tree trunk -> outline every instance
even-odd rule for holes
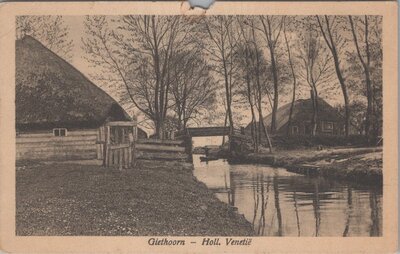
[[[349,135],[350,119],[350,115],[349,100],[347,91],[347,87],[340,68],[339,58],[335,43],[332,34],[330,26],[328,17],[325,14],[325,20],[326,24],[327,34],[325,32],[322,24],[318,16],[317,17],[318,23],[321,31],[326,43],[332,54],[334,62],[335,69],[341,88],[344,100],[345,114],[345,135],[347,136]]]
[[[263,123],[263,121],[264,123],[263,118],[262,112],[260,99],[259,97],[258,106],[258,119],[259,117],[258,126],[258,143],[261,144],[262,144],[262,137]]]
[[[368,132],[366,132],[368,143],[371,144],[371,122],[375,119],[371,119],[373,116],[373,90],[372,83],[370,75],[371,75],[370,70],[370,55],[368,35],[369,34],[368,27],[368,18],[365,14],[364,26],[365,24],[365,38],[364,36],[366,48],[365,50],[366,52],[365,74],[366,76],[367,94],[367,98],[368,102],[367,109],[367,115],[369,118],[367,124],[368,122]]]
[[[178,110],[178,127],[177,125],[178,131],[181,131],[182,130],[182,126],[185,124],[182,124],[184,120],[182,118],[182,112],[181,114],[180,110]]]
[[[296,85],[294,82],[293,87],[293,91],[291,104],[289,114],[287,129],[286,135],[289,136],[291,135],[292,119],[293,111],[295,100],[295,93]]]
[[[366,81],[367,99],[367,110],[366,115],[365,130],[365,134],[367,138],[367,142],[370,143],[371,141],[371,121],[373,108],[372,105],[372,92],[370,75],[369,68],[365,68],[364,72],[365,72]]]
[[[288,40],[286,34],[286,26],[284,32],[284,37],[287,49],[288,55],[289,64],[290,66],[293,79],[293,82],[292,99],[289,114],[287,129],[287,136],[289,136],[291,131],[292,121],[293,110],[295,101],[296,93],[296,87],[297,83],[296,76],[294,70],[293,61],[292,63],[290,48]]]
[[[270,48],[271,60],[271,65],[273,77],[274,91],[274,98],[272,111],[271,128],[271,133],[275,133],[276,131],[276,116],[278,108],[278,101],[279,97],[278,90],[278,80],[276,64],[274,52],[274,50],[271,46]]]
[[[270,153],[274,152],[273,151],[272,145],[270,137],[268,133],[268,131],[265,125],[264,121],[262,121],[262,126],[264,131],[264,135],[266,136],[267,141]]]
[[[339,62],[339,58],[336,49],[335,45],[333,43],[333,39],[331,39],[332,46],[331,51],[333,56],[335,69],[341,88],[344,100],[345,114],[345,136],[349,136],[350,118],[350,111],[349,100],[347,91],[347,87],[341,71],[340,69]]]
[[[229,125],[229,136],[232,137],[233,135],[233,119],[231,105],[231,96],[229,86],[228,78],[228,74],[226,70],[226,68],[224,68],[225,72],[225,83],[226,101],[226,109],[228,113]],[[229,142],[229,151],[232,151],[232,143],[230,139]]]
[[[231,97],[230,90],[228,73],[227,69],[226,62],[224,55],[224,53],[222,53],[223,57],[223,65],[225,82],[225,86],[226,102],[228,116],[230,127],[229,125],[230,129],[229,133],[231,137],[233,134],[233,118],[231,108]],[[229,140],[229,150],[231,150],[231,140]]]
[[[369,50],[368,31],[368,19],[366,15],[364,23],[365,27],[364,33],[365,31],[365,38],[364,38],[366,46],[365,52],[366,54],[366,62],[363,58],[357,37],[353,21],[351,16],[349,16],[349,20],[354,41],[358,56],[364,71],[366,84],[367,100],[366,120],[365,123],[365,134],[368,143],[370,143],[371,133],[370,133],[372,109],[372,103],[373,97],[372,84],[370,76],[370,54]]]
[[[250,106],[252,118],[251,123],[251,131],[254,149],[254,152],[258,152],[258,139],[256,123],[256,119],[254,110],[254,106],[251,99],[251,90],[250,81],[247,75],[247,89],[248,101]]]
[[[345,82],[340,69],[339,66],[339,62],[338,57],[336,53],[334,53],[334,58],[335,68],[338,79],[341,86],[342,91],[344,100],[345,114],[345,136],[349,136],[350,118],[350,111],[349,100],[347,90],[347,86],[346,88]]]
[[[252,109],[252,113],[251,128],[251,132],[253,144],[253,150],[256,154],[258,151],[258,141],[257,130],[256,125],[257,123],[254,112],[254,109]]]
[[[335,48],[333,48],[331,52],[332,52],[333,57],[334,61],[335,69],[341,88],[344,100],[345,114],[345,136],[349,136],[350,118],[350,110],[349,101],[346,84],[339,66],[339,61],[337,53]]]
[[[260,67],[261,63],[259,53],[258,55],[259,51],[256,41],[254,26],[253,27],[252,31],[254,46],[255,44],[256,54],[256,80],[258,95],[258,100],[259,120],[259,144],[263,143],[262,142],[261,137],[262,139],[262,130],[264,133],[264,135],[267,140],[269,151],[272,152],[272,145],[269,137],[267,128],[266,127],[263,119],[262,106],[262,90],[260,80]]]
[[[164,137],[163,128],[162,124],[163,125],[161,120],[155,120],[154,122],[155,126],[156,136],[158,139],[163,139]]]
[[[226,129],[227,121],[227,112],[225,112],[224,129],[225,127]],[[223,135],[221,147],[222,146],[225,144],[225,135]]]
[[[313,111],[311,123],[311,136],[315,136],[317,132],[318,118],[318,112],[317,91],[315,87],[311,90],[311,97],[313,109]]]
[[[261,138],[263,133],[264,135],[267,140],[268,147],[270,152],[272,153],[272,146],[268,132],[268,131],[265,125],[263,118],[261,100],[261,94],[259,94],[258,102],[259,120],[259,144],[261,144]],[[261,93],[260,90],[259,93]]]

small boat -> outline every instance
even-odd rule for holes
[[[200,161],[209,161],[218,160],[218,158],[217,157],[213,157],[207,156],[209,157],[205,156],[201,156],[200,159]]]

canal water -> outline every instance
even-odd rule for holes
[[[378,188],[354,186],[349,183],[330,180],[320,177],[309,177],[289,172],[282,168],[274,168],[263,165],[230,165],[224,160],[205,162],[200,162],[198,155],[194,155],[194,174],[198,180],[205,183],[215,194],[218,199],[237,208],[239,213],[244,215],[247,220],[251,222],[257,235],[264,236],[382,236],[382,189]]]

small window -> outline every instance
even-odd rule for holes
[[[53,132],[54,136],[58,137],[63,136],[67,136],[67,129],[65,128],[56,128],[52,130],[54,131]]]
[[[324,130],[328,130],[329,131],[333,130],[333,122],[324,122]]]
[[[299,129],[298,126],[292,126],[292,134],[298,134],[299,133]]]

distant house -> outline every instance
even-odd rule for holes
[[[317,134],[322,135],[344,135],[344,117],[334,108],[321,98],[318,98],[318,105],[319,107],[317,129]],[[290,132],[291,135],[310,135],[312,130],[311,121],[313,113],[312,99],[300,99],[294,102],[292,117],[292,122]],[[287,132],[291,103],[287,103],[278,109],[276,117],[276,134],[280,134],[285,135]],[[270,129],[272,114],[270,114],[264,118],[265,127],[266,126]],[[251,132],[251,123],[245,128],[247,133]]]
[[[16,110],[16,155],[17,159],[43,159],[58,160],[81,159],[102,159],[103,154],[101,142],[105,139],[104,124],[110,121],[131,121],[132,119],[112,97],[90,81],[78,70],[30,36],[26,36],[16,41],[16,96],[15,100]],[[137,130],[131,130],[136,136]],[[143,130],[140,135],[146,135]]]

